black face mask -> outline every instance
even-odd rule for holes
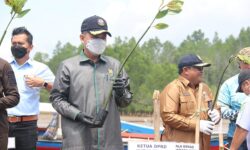
[[[16,58],[19,59],[25,56],[26,53],[27,55],[27,48],[17,45],[13,45],[11,48],[12,55]]]

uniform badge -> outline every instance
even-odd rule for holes
[[[109,68],[108,70],[108,74],[111,78],[113,75],[113,70]]]
[[[106,73],[105,76],[105,80],[108,81],[113,81],[114,75],[114,73],[112,69],[110,68],[109,68]]]
[[[99,26],[104,26],[105,24],[104,20],[102,19],[98,19],[97,22]]]
[[[189,92],[183,92],[183,96],[190,96]]]

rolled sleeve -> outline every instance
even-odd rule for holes
[[[231,98],[229,88],[229,86],[226,81],[221,87],[219,92],[218,99],[218,104],[221,108],[221,110],[222,118],[226,119],[235,120],[237,118],[238,110],[234,110],[230,108],[231,102]]]

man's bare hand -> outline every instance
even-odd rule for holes
[[[25,83],[30,87],[42,87],[44,83],[44,80],[42,78],[32,75],[24,75]]]

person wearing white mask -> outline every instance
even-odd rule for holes
[[[58,69],[56,77],[51,94],[50,99],[54,108],[62,115],[62,125],[63,141],[62,150],[99,150],[103,149],[110,150],[122,150],[123,148],[120,131],[120,117],[118,107],[126,107],[132,102],[132,94],[130,91],[129,81],[128,76],[124,70],[117,76],[119,70],[121,66],[119,61],[111,57],[103,55],[106,47],[106,37],[107,35],[111,36],[106,21],[102,18],[98,16],[91,16],[83,21],[81,28],[81,32],[80,39],[84,47],[80,54],[80,55],[67,59],[61,63]],[[103,109],[103,104],[107,102],[107,108],[103,111],[102,116],[98,116]],[[106,102],[108,98],[110,101]]]

